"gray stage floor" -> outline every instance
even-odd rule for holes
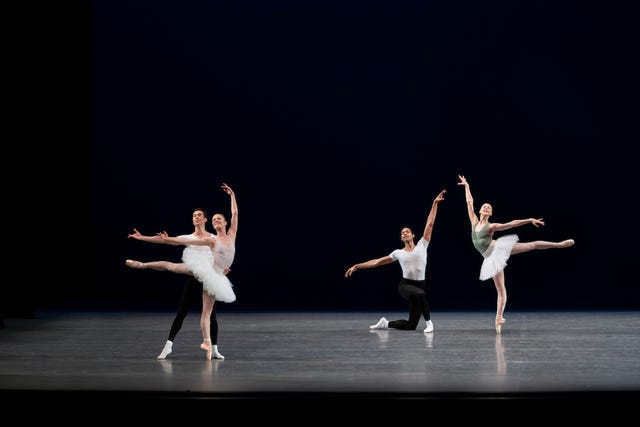
[[[493,312],[433,312],[432,317],[436,332],[425,335],[423,319],[416,331],[383,330],[373,331],[368,329],[382,314],[390,320],[405,317],[405,312],[265,312],[219,313],[219,348],[227,359],[207,361],[200,349],[199,313],[190,313],[175,343],[173,352],[164,362],[156,359],[165,341],[173,316],[172,312],[111,311],[107,312],[50,311],[38,313],[36,319],[8,319],[0,335],[0,387],[5,396],[57,392],[107,392],[153,396],[179,396],[193,398],[244,398],[311,395],[433,398],[452,397],[456,398],[579,395],[618,393],[635,399],[640,391],[640,312],[507,312],[502,334],[497,336],[493,327]]]

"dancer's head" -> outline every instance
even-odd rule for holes
[[[226,230],[227,223],[226,219],[224,215],[219,213],[217,213],[212,216],[212,225],[213,227],[216,231],[221,230]]]
[[[415,236],[411,228],[407,227],[403,227],[401,231],[401,240],[406,243],[407,242],[413,242],[415,238]]]
[[[195,208],[192,213],[192,220],[194,227],[195,225],[204,224],[207,220],[207,211],[201,208]]]
[[[480,208],[479,212],[481,216],[488,218],[492,215],[493,209],[492,210],[492,205],[488,203],[484,203]]]

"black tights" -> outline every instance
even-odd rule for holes
[[[175,318],[172,324],[168,339],[173,342],[176,336],[182,327],[183,321],[187,315],[191,304],[196,299],[200,302],[200,306],[202,306],[202,296],[203,288],[201,283],[193,277],[189,277],[183,288],[177,313]],[[218,324],[216,314],[216,306],[214,302],[210,318],[210,329],[212,345],[217,345],[218,331]]]
[[[399,284],[398,291],[401,297],[409,301],[409,320],[395,320],[389,322],[388,327],[391,328],[405,330],[415,330],[420,320],[420,315],[424,316],[425,320],[430,320],[430,308],[426,296],[426,280],[419,281],[403,278]]]

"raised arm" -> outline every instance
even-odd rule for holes
[[[238,227],[238,208],[236,199],[235,194],[231,188],[225,183],[223,183],[222,186],[223,191],[230,195],[231,201],[231,212],[230,225],[228,231],[227,229],[227,234],[235,241],[236,236]]]
[[[430,242],[434,224],[437,213],[438,203],[444,199],[444,195],[447,191],[443,189],[436,197],[433,202],[429,215],[428,215],[423,235],[424,239],[428,242]]]
[[[353,273],[359,269],[366,269],[373,268],[392,263],[393,259],[389,256],[385,256],[377,259],[373,259],[365,262],[356,264],[347,270],[344,277],[350,277]]]
[[[539,225],[544,225],[542,218],[538,219],[532,218],[527,219],[513,220],[509,222],[505,223],[490,223],[490,231],[492,232],[506,230],[512,228],[517,227],[531,223],[536,227],[541,226]]]
[[[465,187],[465,195],[467,207],[468,214],[470,221],[472,225],[479,221],[475,212],[473,198],[471,194],[470,187],[466,179],[463,175],[458,175],[460,182],[457,184]]]

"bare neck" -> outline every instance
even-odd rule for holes
[[[415,244],[413,240],[408,241],[404,242],[405,244],[404,249],[407,250],[413,250],[415,248]]]
[[[196,225],[194,228],[194,232],[192,234],[198,237],[208,236],[210,233],[207,232],[204,226],[204,224],[200,225]]]

